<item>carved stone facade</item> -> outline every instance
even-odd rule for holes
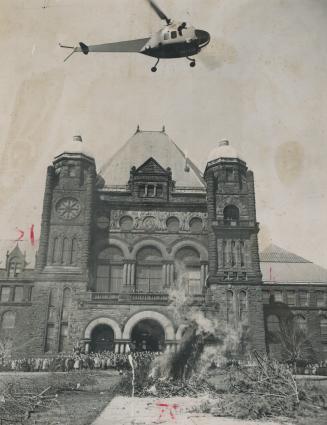
[[[9,255],[0,279],[0,332],[11,335],[15,342],[14,351],[18,355],[52,354],[71,351],[77,343],[85,346],[86,351],[103,349],[103,339],[110,338],[107,348],[124,353],[139,328],[145,334],[151,329],[156,329],[156,335],[149,335],[150,348],[174,350],[180,342],[186,324],[177,322],[169,298],[170,288],[182,285],[187,295],[187,308],[200,308],[207,314],[226,324],[246,323],[249,330],[252,346],[265,352],[266,340],[262,290],[263,286],[259,260],[254,185],[253,173],[248,169],[245,162],[236,157],[214,157],[208,164],[203,178],[194,165],[171,143],[163,133],[144,135],[149,150],[157,149],[158,157],[144,158],[144,152],[136,149],[133,139],[132,158],[125,158],[132,166],[120,186],[113,186],[97,173],[94,159],[81,153],[64,153],[58,156],[48,168],[44,196],[40,240],[35,270],[25,271],[25,259],[17,250]],[[122,170],[121,161],[110,165]],[[142,136],[138,133],[133,137],[142,142]],[[175,153],[170,157],[165,153],[165,149]],[[157,139],[157,144],[151,143],[150,136]],[[159,163],[170,159],[173,164]],[[185,182],[192,182],[193,186],[185,186]]]
[[[110,228],[112,231],[119,230],[124,230],[124,222],[129,221],[130,225],[126,230],[137,230],[150,232],[152,231],[169,232],[169,222],[172,218],[176,219],[174,232],[186,232],[184,233],[192,232],[192,221],[194,224],[194,219],[198,219],[198,229],[197,234],[201,231],[207,231],[207,213],[198,212],[196,213],[177,211],[159,211],[155,210],[151,211],[137,211],[115,210],[111,210],[109,220],[110,224]]]

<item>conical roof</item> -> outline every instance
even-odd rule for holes
[[[208,162],[218,159],[223,158],[229,159],[230,158],[237,159],[241,159],[236,149],[232,146],[228,140],[222,140],[220,141],[219,141],[216,147],[209,153],[207,161]]]
[[[172,177],[176,182],[176,186],[199,187],[204,188],[204,183],[200,170],[186,156],[183,152],[170,138],[164,131],[142,131],[138,129],[136,133],[124,144],[122,148],[115,153],[107,163],[105,163],[100,172],[107,185],[120,185],[127,184],[130,174],[130,170],[134,165],[137,169],[141,165],[152,156],[164,169],[169,167],[172,171]]]

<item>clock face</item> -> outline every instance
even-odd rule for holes
[[[78,216],[81,210],[81,206],[78,200],[70,197],[69,197],[61,199],[56,206],[56,210],[58,214],[61,218],[66,220],[70,220]]]

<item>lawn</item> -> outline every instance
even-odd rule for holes
[[[30,414],[30,418],[23,421],[23,425],[77,425],[90,425],[115,395],[113,388],[119,382],[120,377],[116,372],[104,371],[95,372],[95,371],[79,373],[10,373],[0,374],[0,389],[13,381],[23,387],[27,385],[34,385],[42,390],[51,386],[53,390],[52,394],[54,400],[48,409],[38,410]],[[7,425],[8,421],[3,423]]]

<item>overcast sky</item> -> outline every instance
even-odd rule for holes
[[[149,71],[155,59],[136,54],[75,54],[68,62],[62,63],[67,51],[59,48],[58,43],[99,43],[146,37],[160,28],[161,22],[144,0],[0,0],[0,65],[1,224],[2,246],[12,245],[18,234],[16,227],[26,230],[33,222],[38,239],[46,168],[55,156],[68,146],[74,134],[82,134],[85,148],[94,155],[98,168],[134,133],[137,125],[146,130],[160,130],[165,123],[167,133],[203,171],[209,153],[221,139],[229,139],[254,172],[256,185],[257,217],[261,225],[260,240],[261,248],[272,242],[326,267],[327,205],[326,197],[327,177],[326,169],[327,151],[326,137],[327,121],[327,0],[156,0],[169,17],[190,22],[197,28],[209,31],[213,42],[199,56],[197,66],[192,70],[185,59],[161,61],[157,73]]]

